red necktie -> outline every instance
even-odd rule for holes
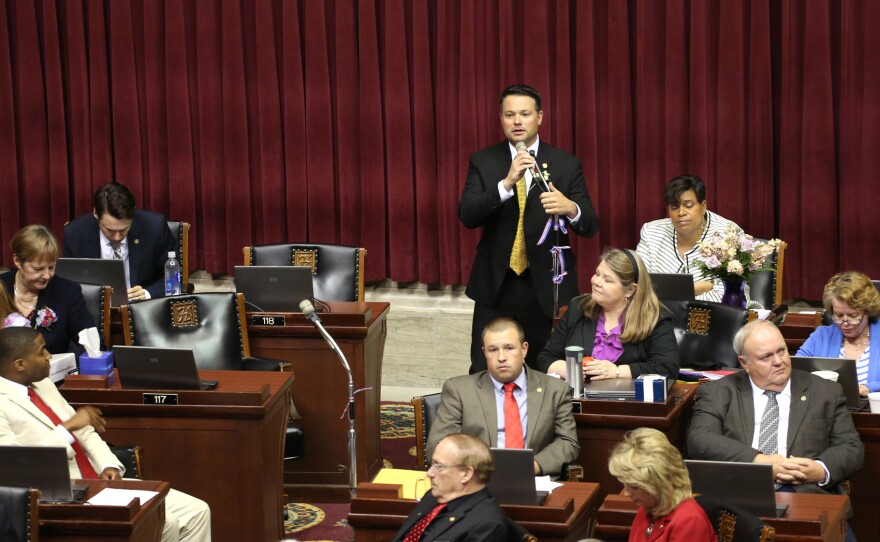
[[[75,456],[81,475],[82,479],[98,479],[99,477],[97,473],[92,466],[85,451],[74,436],[74,441],[71,445],[75,452]],[[54,412],[51,408],[46,405],[33,388],[28,388],[28,395],[33,404],[42,412],[57,426],[63,423]]]
[[[430,513],[422,518],[413,526],[405,537],[403,542],[418,542],[429,524],[433,521],[438,514],[446,507],[446,503],[441,503],[434,507]]]
[[[504,402],[505,434],[505,448],[524,448],[523,432],[518,404],[513,395],[513,391],[517,385],[512,382],[504,384],[505,395]]]

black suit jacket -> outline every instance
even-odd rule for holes
[[[448,503],[448,508],[434,519],[423,534],[422,542],[442,541],[459,542],[504,542],[508,539],[506,516],[485,487],[478,492],[458,498]],[[395,537],[394,542],[403,541],[409,530],[439,503],[429,490],[407,518]]]
[[[459,205],[459,217],[465,227],[471,229],[483,226],[483,231],[465,294],[475,301],[493,307],[508,269],[519,216],[518,200],[516,195],[502,204],[497,185],[507,174],[512,163],[508,141],[497,144],[471,155],[468,175]],[[537,161],[549,175],[550,183],[580,207],[581,217],[575,225],[563,217],[567,228],[581,236],[591,236],[597,232],[599,224],[584,182],[581,162],[575,156],[541,141],[538,148]],[[527,197],[524,224],[528,260],[538,299],[546,316],[553,318],[552,256],[549,251],[556,243],[553,231],[542,245],[537,244],[548,218],[541,205],[539,196],[542,191],[534,181]],[[565,304],[578,293],[577,268],[573,252],[567,249],[564,254],[567,273],[560,285],[559,294],[560,304]],[[563,246],[570,245],[568,235],[560,231],[558,245]]]
[[[661,307],[660,316],[651,334],[644,340],[634,343],[623,343],[623,351],[616,365],[629,365],[633,379],[642,374],[656,374],[677,377],[679,370],[679,352],[674,333],[673,316],[669,311]],[[597,320],[589,319],[584,315],[583,305],[588,298],[584,297],[573,300],[565,314],[559,322],[538,358],[538,369],[545,372],[553,362],[565,359],[565,348],[569,346],[580,346],[584,348],[584,356],[592,356],[597,325]]]
[[[791,377],[791,399],[789,424],[787,436],[788,454],[822,461],[828,469],[831,483],[823,487],[813,484],[792,485],[794,491],[815,493],[840,492],[839,482],[848,479],[861,468],[864,457],[864,447],[855,428],[841,386],[803,371],[793,370]],[[751,462],[759,452],[751,447],[755,424],[754,401],[748,375],[744,370],[717,381],[701,385],[698,390],[691,423],[688,433],[688,453],[692,459]]]
[[[46,342],[48,351],[53,354],[68,352],[70,343],[74,342],[76,354],[81,354],[85,350],[78,344],[78,333],[84,329],[96,326],[93,318],[87,309],[80,285],[56,275],[39,294],[35,311],[39,311],[48,306],[57,316],[57,321],[47,328],[37,325],[36,329],[42,333]],[[4,282],[9,292],[13,291],[15,277],[17,269],[0,275],[0,279]]]
[[[128,235],[129,271],[131,286],[139,285],[150,292],[151,298],[164,297],[164,266],[167,260],[167,254],[171,251],[178,252],[178,245],[171,232],[163,215],[148,211],[137,209]],[[100,236],[98,220],[90,213],[76,218],[65,226],[63,256],[78,258],[101,258]],[[178,262],[182,255],[177,254]]]

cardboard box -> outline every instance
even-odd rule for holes
[[[76,370],[76,358],[74,353],[64,353],[62,354],[53,354],[50,360],[50,379],[55,383],[62,381],[71,372]]]
[[[654,374],[640,375],[635,381],[635,390],[636,400],[646,402],[655,402],[666,403],[666,377]]]
[[[103,352],[98,356],[94,357],[90,357],[83,353],[79,359],[79,374],[84,375],[92,375],[105,376],[109,377],[109,382],[111,386],[115,380],[115,374],[113,370],[114,366],[114,358],[112,352]]]

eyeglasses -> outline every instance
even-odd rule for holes
[[[447,468],[458,467],[466,467],[466,465],[456,464],[458,465],[447,465],[436,462],[432,462],[428,470],[433,469],[437,472],[440,472]]]
[[[856,319],[852,319],[851,317],[832,315],[831,319],[835,324],[842,325],[850,325],[854,326],[860,324],[864,318],[864,314]]]

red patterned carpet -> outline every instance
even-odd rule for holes
[[[289,503],[288,508],[289,519],[285,523],[286,538],[306,542],[354,541],[353,531],[348,526],[346,520],[349,509],[349,504],[331,503]],[[408,403],[381,402],[380,425],[381,435],[380,448],[386,467],[410,469],[415,467],[415,439],[412,406]]]

